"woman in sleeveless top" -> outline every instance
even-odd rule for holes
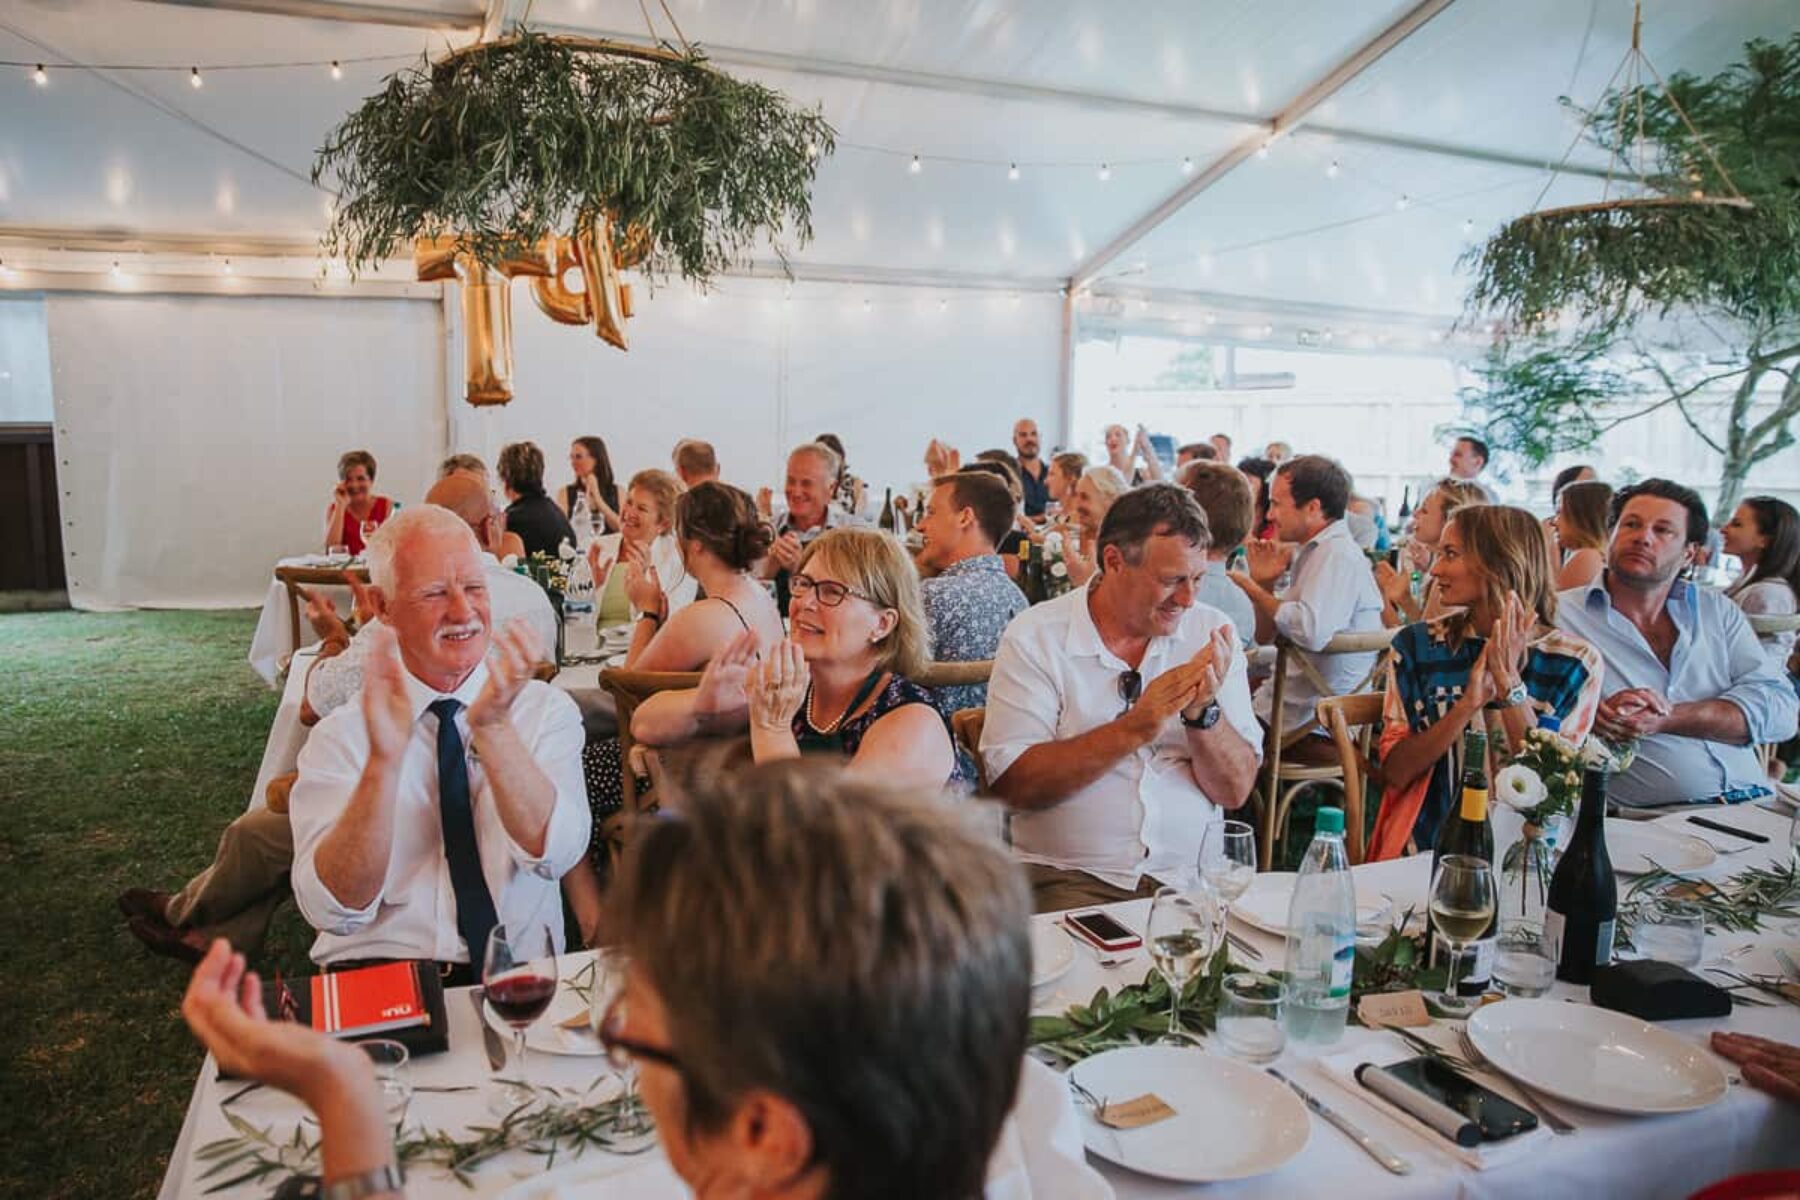
[[[598,622],[602,628],[639,620],[647,610],[656,610],[665,621],[692,602],[697,594],[697,583],[686,566],[674,532],[677,502],[683,487],[673,474],[657,469],[639,470],[630,481],[620,513],[620,532],[595,538],[587,544],[587,560],[596,587]]]
[[[364,523],[371,523],[377,527],[388,519],[394,508],[391,498],[374,492],[376,461],[371,453],[361,450],[353,450],[342,455],[338,463],[339,483],[336,487],[325,521],[325,546],[345,545],[352,555],[361,555],[365,551]]]
[[[727,484],[709,480],[680,495],[674,506],[674,533],[685,575],[698,583],[705,597],[669,614],[669,598],[661,595],[636,618],[625,667],[644,671],[690,671],[702,668],[741,633],[755,646],[773,645],[783,638],[782,618],[767,588],[749,572],[767,554],[772,536],[749,495]],[[564,879],[565,892],[585,936],[591,938],[599,916],[600,890],[595,868],[605,860],[604,825],[622,807],[622,761],[617,737],[590,738],[584,747],[583,762],[593,822],[590,862],[577,865]],[[656,584],[660,573],[650,567],[647,577]]]
[[[559,489],[554,498],[565,517],[572,516],[577,496],[585,496],[591,512],[605,522],[596,532],[616,531],[620,526],[620,498],[605,442],[597,436],[583,436],[575,439],[571,445],[569,462],[575,477],[573,482]]]
[[[967,768],[954,752],[948,725],[929,690],[910,681],[929,662],[929,641],[915,572],[899,542],[874,530],[838,528],[810,543],[791,578],[790,638],[759,654],[751,634],[742,634],[709,664],[698,689],[657,694],[638,707],[632,725],[633,736],[650,745],[673,745],[711,734],[749,733],[753,758],[760,763],[820,752],[843,758],[849,771],[897,785],[939,788],[967,781]]]

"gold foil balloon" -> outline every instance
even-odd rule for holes
[[[621,287],[611,234],[611,222],[606,216],[600,216],[578,228],[576,246],[596,335],[621,350],[629,350],[624,326],[627,315],[620,293]]]
[[[547,277],[533,279],[531,285],[533,298],[539,309],[553,320],[563,324],[584,325],[591,319],[587,291],[570,291],[565,284],[567,272],[580,266],[573,242],[568,237],[552,237],[551,272]]]
[[[466,401],[475,406],[506,404],[512,397],[512,340],[509,277],[484,266],[470,256],[459,260],[465,340]]]

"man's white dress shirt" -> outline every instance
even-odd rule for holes
[[[1113,763],[1104,775],[1055,806],[1037,811],[1015,810],[1011,818],[1013,847],[1021,861],[1084,871],[1113,886],[1133,890],[1143,875],[1174,883],[1194,870],[1201,837],[1219,811],[1193,780],[1188,732],[1173,715],[1151,743]],[[1084,734],[1118,717],[1124,710],[1118,681],[1129,665],[1107,648],[1090,614],[1087,589],[1077,589],[1015,617],[1002,639],[989,685],[981,751],[990,779],[998,779],[1031,747]],[[1188,609],[1174,635],[1153,638],[1138,668],[1144,685],[1202,651],[1214,629],[1231,624],[1219,610],[1198,602]],[[1252,710],[1244,658],[1232,637],[1232,660],[1218,698],[1226,721],[1261,755],[1261,733]]]
[[[553,657],[556,638],[556,615],[543,588],[528,577],[506,568],[492,554],[481,554],[489,597],[490,617],[495,633],[514,617],[525,617],[538,639],[543,659]],[[359,694],[363,670],[378,621],[372,621],[360,628],[342,653],[316,662],[305,680],[306,700],[320,719]]]
[[[1278,632],[1304,651],[1320,651],[1338,633],[1381,630],[1383,605],[1368,558],[1356,544],[1344,520],[1333,521],[1300,548],[1291,567],[1289,586],[1280,594],[1274,624]],[[1375,665],[1376,653],[1331,655],[1313,653],[1304,655],[1331,688],[1323,695],[1296,663],[1290,663],[1284,697],[1283,731],[1316,726],[1315,706],[1321,697],[1351,693]],[[1270,721],[1273,681],[1265,681],[1256,693],[1256,714],[1266,722]]]
[[[438,718],[426,710],[441,695],[403,670],[414,726],[400,761],[390,865],[377,895],[362,909],[344,905],[319,878],[314,860],[320,844],[349,804],[368,759],[369,742],[361,704],[345,704],[315,727],[299,757],[299,776],[289,799],[295,850],[291,879],[298,906],[319,934],[310,953],[317,963],[369,958],[405,958],[465,962],[471,958],[457,927],[455,899],[443,846],[438,797]],[[484,662],[450,696],[463,703],[456,719],[468,757],[470,797],[482,869],[501,924],[511,928],[544,923],[560,949],[563,927],[559,880],[588,849],[591,819],[582,771],[583,727],[578,709],[565,692],[538,681],[527,681],[512,705],[510,720],[557,792],[542,855],[531,856],[508,835],[498,813],[492,787],[474,750],[467,713],[489,677]]]

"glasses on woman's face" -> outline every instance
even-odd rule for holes
[[[597,1033],[609,1064],[619,1070],[626,1070],[637,1060],[647,1061],[678,1071],[682,1069],[681,1061],[673,1052],[649,1045],[623,1036],[625,1014],[622,996],[607,1009]]]
[[[830,580],[815,580],[804,573],[792,575],[789,582],[790,593],[797,600],[802,600],[811,595],[816,597],[820,606],[835,608],[843,604],[847,597],[854,597],[874,603],[872,599],[857,592],[841,582]]]

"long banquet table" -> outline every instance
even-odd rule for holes
[[[1728,1174],[1800,1164],[1800,1110],[1739,1083],[1736,1068],[1724,1063],[1734,1083],[1723,1100],[1701,1111],[1666,1117],[1622,1118],[1560,1102],[1554,1106],[1579,1127],[1573,1136],[1543,1138],[1535,1152],[1477,1170],[1339,1084],[1307,1054],[1290,1049],[1278,1065],[1414,1163],[1414,1172],[1402,1178],[1387,1174],[1335,1129],[1312,1116],[1310,1140],[1298,1156],[1270,1175],[1203,1187],[1156,1180],[1089,1158],[1121,1197],[1205,1196],[1215,1198],[1330,1194],[1335,1200],[1458,1196],[1539,1200],[1551,1196],[1681,1197]],[[195,1149],[231,1132],[218,1103],[235,1085],[218,1081],[210,1057],[203,1065],[163,1186],[163,1198],[202,1195]],[[451,1050],[412,1065],[416,1085],[486,1085],[488,1078],[472,1007],[460,991],[450,997]],[[1068,973],[1035,996],[1036,1010],[1055,1013],[1099,989],[1137,982],[1151,969],[1143,951],[1110,970],[1082,947]],[[1800,1043],[1800,1009],[1785,1005],[1738,1008],[1726,1019],[1671,1022],[1664,1027],[1702,1046],[1714,1029],[1729,1029]],[[415,1172],[409,1182],[409,1197],[497,1196],[543,1166],[528,1155],[514,1154],[481,1170],[473,1193],[442,1173]],[[1730,820],[1771,836],[1770,844],[1725,854],[1701,875],[1715,880],[1789,852],[1789,820],[1759,807],[1731,809]],[[1708,934],[1707,959],[1748,946],[1732,963],[1740,971],[1773,974],[1779,970],[1771,951],[1799,940],[1800,927],[1779,924],[1757,935]],[[1424,905],[1428,857],[1354,867],[1359,889],[1388,893],[1401,906]],[[414,1119],[434,1128],[459,1129],[490,1120],[480,1092],[419,1094],[414,1101]],[[297,1103],[262,1088],[233,1107],[237,1114],[287,1137],[302,1114]],[[592,1080],[597,1059],[533,1055],[533,1076],[542,1081],[581,1086]],[[1279,965],[1281,941],[1234,920],[1232,928],[1258,948],[1266,964]],[[1352,1026],[1330,1054],[1374,1045],[1393,1036]],[[1127,925],[1142,931],[1149,902],[1133,900],[1110,909]],[[1586,1004],[1584,991],[1558,982],[1550,995]],[[229,1197],[267,1195],[268,1187],[243,1186],[220,1194]]]

